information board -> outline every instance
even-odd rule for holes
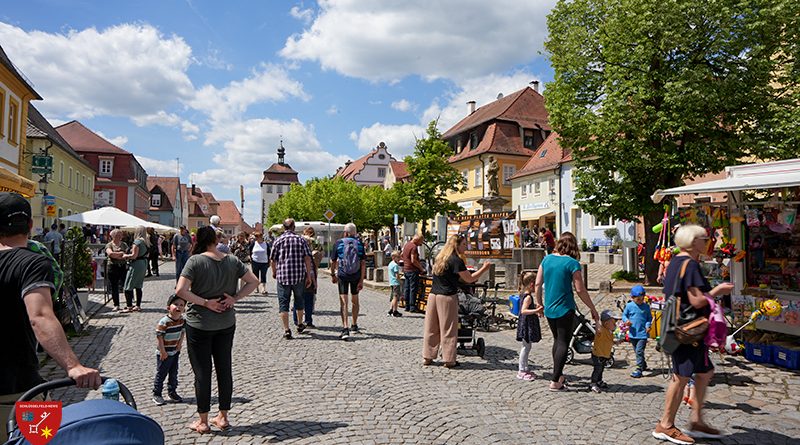
[[[472,215],[461,215],[450,218],[448,225],[448,237],[455,234],[459,234],[467,238],[467,248],[465,256],[475,258],[511,258],[513,249],[518,246],[518,233],[515,210],[507,212],[495,212]]]

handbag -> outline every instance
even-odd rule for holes
[[[694,308],[690,306],[683,310],[680,309],[680,298],[675,294],[679,283],[683,278],[690,259],[682,264],[681,270],[673,285],[672,291],[667,298],[662,313],[662,326],[658,341],[658,345],[665,351],[671,354],[682,344],[689,344],[696,345],[703,341],[708,330],[708,318],[698,314]]]

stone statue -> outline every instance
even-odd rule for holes
[[[492,155],[487,158],[489,162],[487,168],[487,180],[489,187],[489,196],[499,196],[499,166],[497,162]]]

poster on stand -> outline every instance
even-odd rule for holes
[[[511,258],[512,250],[516,245],[516,211],[508,212],[493,212],[474,215],[461,215],[450,218],[448,225],[448,235],[460,234],[467,239],[467,247],[466,256],[472,258]]]

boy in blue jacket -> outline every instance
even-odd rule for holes
[[[631,343],[634,348],[636,357],[636,369],[631,373],[631,377],[636,378],[642,377],[642,372],[647,369],[645,357],[645,350],[648,338],[648,334],[652,321],[652,316],[649,304],[644,302],[645,290],[643,286],[638,285],[631,288],[631,293],[632,301],[628,302],[622,314],[622,320],[629,328],[629,338]]]

